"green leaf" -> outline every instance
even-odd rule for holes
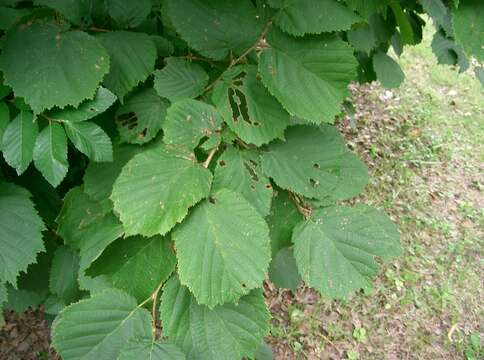
[[[111,194],[114,182],[121,172],[121,170],[126,163],[136,154],[142,151],[140,147],[122,144],[113,146],[113,162],[103,163],[90,162],[84,174],[84,192],[95,201],[102,202],[107,200],[110,205],[111,201],[109,198]]]
[[[79,255],[74,251],[66,246],[61,246],[57,248],[52,261],[52,266],[50,271],[49,290],[66,304],[68,304],[78,299],[80,293],[77,280],[79,268]]]
[[[138,0],[134,1],[130,0],[107,0],[107,4],[109,12],[110,17],[114,19],[120,27],[125,28],[133,28],[141,25],[143,21],[147,18],[151,11],[152,3],[150,0]]]
[[[269,142],[276,138],[283,138],[284,130],[289,124],[289,115],[275,98],[270,94],[257,77],[257,68],[254,66],[239,66],[228,71],[214,89],[213,100],[217,108],[220,112],[229,126],[243,141],[260,146]]]
[[[272,256],[274,257],[282,248],[290,246],[293,229],[299,222],[303,220],[303,216],[298,210],[289,196],[288,192],[280,189],[276,189],[272,201],[270,213],[266,220],[269,226],[270,232]]]
[[[239,359],[253,353],[269,330],[269,316],[261,290],[255,290],[240,299],[237,304],[226,304],[210,309],[204,305],[199,305],[186,287],[182,286],[176,277],[172,277],[165,286],[161,300],[160,315],[164,333],[170,339],[183,349],[187,355],[187,359],[212,360]]]
[[[177,346],[162,340],[155,341],[151,339],[136,339],[130,341],[124,345],[117,360],[140,360],[144,359],[157,360],[184,360],[186,359],[185,355]]]
[[[99,35],[98,38],[104,46],[109,54],[111,61],[110,71],[104,78],[103,82],[104,86],[113,92],[122,101],[125,95],[135,87],[139,83],[145,80],[150,75],[154,68],[157,55],[156,45],[147,34],[124,31],[114,31]]]
[[[439,64],[455,65],[459,65],[460,68],[459,71],[462,72],[468,69],[470,64],[461,46],[452,39],[446,37],[443,31],[439,31],[434,34],[431,45],[433,53],[437,58]]]
[[[377,40],[376,35],[373,30],[371,26],[367,24],[360,24],[356,26],[351,30],[347,32],[348,42],[357,50],[362,51],[368,53],[377,45]]]
[[[272,178],[281,188],[295,192],[310,198],[342,200],[351,198],[362,192],[368,180],[368,172],[366,166],[353,154],[348,152],[338,131],[334,127],[328,125],[318,128],[307,126],[297,126],[289,128],[286,132],[286,142],[278,141],[270,144],[267,152],[262,155],[262,166],[265,173]]]
[[[127,235],[137,235],[152,236],[157,234],[164,235],[186,216],[189,208],[208,195],[212,178],[210,171],[197,164],[194,155],[176,148],[162,146],[145,151],[135,156],[125,165],[115,183],[111,197],[116,212],[119,216],[124,226]]]
[[[316,289],[325,296],[333,298],[345,298],[349,292],[362,288],[367,289],[371,288],[371,279],[378,273],[378,267],[374,260],[376,255],[386,259],[400,254],[399,239],[399,234],[395,226],[387,216],[372,208],[364,205],[360,204],[353,207],[336,206],[315,210],[310,219],[302,222],[294,229],[293,240],[295,245],[294,252],[299,271],[306,284]]]
[[[241,194],[263,216],[269,215],[272,196],[272,186],[269,180],[262,171],[259,159],[259,154],[254,151],[240,151],[233,147],[228,147],[217,161],[217,165],[215,169],[214,179],[211,191],[216,192],[224,188],[232,190]]]
[[[150,37],[155,44],[157,51],[158,57],[167,57],[173,54],[174,52],[174,47],[171,41],[161,36],[157,35],[151,35]]]
[[[45,113],[49,119],[64,122],[78,122],[88,120],[106,111],[116,100],[116,96],[106,89],[100,86],[94,98],[94,99],[85,100],[77,107],[68,106],[63,109],[54,109]]]
[[[14,25],[23,17],[29,15],[32,11],[29,9],[14,9],[3,6],[0,6],[0,30],[7,30]]]
[[[64,199],[64,204],[57,219],[58,226],[57,233],[67,244],[76,249],[80,250],[80,263],[79,265],[80,281],[84,279],[84,271],[89,267],[92,262],[98,258],[107,246],[118,238],[123,235],[124,230],[120,222],[110,211],[103,208],[100,203],[93,200],[82,191],[82,188],[77,187],[70,190],[66,195]],[[81,287],[85,289],[87,280],[83,283],[79,283]]]
[[[216,60],[224,59],[230,52],[240,55],[254,44],[262,31],[263,24],[258,17],[255,8],[250,0],[213,0],[208,2],[201,0],[166,0],[165,4],[167,13],[176,30],[189,45],[203,55]]]
[[[354,57],[352,48],[334,35],[309,36],[299,40],[274,29],[268,35],[267,39],[272,48],[263,51],[260,57],[259,70],[263,82],[268,89],[282,104],[289,113],[315,123],[327,122],[332,123],[339,112],[344,98],[349,94],[347,86],[354,77],[357,63]]]
[[[125,291],[141,302],[151,295],[161,282],[164,282],[171,274],[175,268],[176,260],[172,245],[168,239],[158,236],[147,238],[137,236],[117,240],[108,246],[101,255],[91,266],[86,273],[89,276],[94,277],[100,275],[104,275],[111,284],[115,287]]]
[[[222,189],[193,209],[187,219],[175,229],[172,235],[177,250],[178,266],[178,272],[181,283],[189,287],[199,304],[203,304],[212,308],[216,305],[235,301],[252,289],[260,286],[265,277],[270,261],[270,248],[269,231],[267,225],[256,209],[251,206],[242,196],[230,190]]]
[[[478,61],[484,61],[484,3],[479,0],[461,0],[459,3],[459,7],[453,11],[453,21],[454,33],[456,41],[463,46],[466,53],[470,56],[475,56]]]
[[[388,4],[389,0],[345,0],[349,7],[358,13],[363,17],[367,19],[373,14],[380,12],[385,9]]]
[[[389,56],[383,52],[379,52],[373,55],[373,66],[378,79],[383,86],[388,89],[395,88],[399,87],[404,80],[405,76],[398,63]]]
[[[407,15],[404,11],[399,1],[395,0],[390,0],[389,4],[394,14],[400,32],[400,36],[403,44],[415,44],[415,37],[412,26],[409,19]]]
[[[59,354],[65,360],[85,360],[89,359],[106,360],[112,360],[117,358],[123,345],[131,339],[151,337],[151,317],[148,311],[138,307],[135,299],[120,290],[109,289],[65,308],[57,317],[52,326],[52,344]]]
[[[33,159],[36,167],[50,184],[55,187],[59,185],[66,175],[69,167],[67,156],[67,139],[64,130],[60,124],[50,122],[37,137],[33,153]]]
[[[33,2],[37,5],[42,5],[47,6],[58,11],[70,21],[74,24],[79,25],[89,25],[91,22],[91,16],[90,12],[92,0],[36,0]]]
[[[18,313],[22,313],[30,308],[36,308],[41,305],[44,299],[39,292],[27,290],[20,289],[16,289],[11,286],[7,285],[8,301],[3,308],[6,310],[12,310]]]
[[[33,152],[36,138],[38,134],[38,125],[36,121],[34,121],[32,113],[27,111],[20,111],[20,113],[9,123],[4,132],[2,142],[3,155],[7,163],[11,166],[16,169],[17,174],[20,175],[27,169],[33,157]]]
[[[301,282],[301,280],[293,253],[293,249],[289,248],[284,248],[279,250],[276,255],[272,260],[269,270],[269,276],[271,281],[279,288],[291,289],[294,293]]]
[[[427,14],[431,16],[434,21],[443,28],[448,36],[453,36],[453,32],[450,13],[449,10],[441,0],[422,0],[421,3],[424,10]]]
[[[271,346],[267,344],[263,341],[258,347],[255,352],[253,358],[253,359],[258,360],[273,360],[273,355]]]
[[[108,71],[110,64],[109,57],[106,51],[96,39],[81,31],[66,30],[57,26],[54,19],[42,18],[33,18],[27,23],[19,24],[8,32],[4,39],[3,49],[0,59],[0,68],[4,71],[5,83],[13,88],[16,96],[23,97],[36,114],[54,106],[63,107],[67,105],[78,106],[84,99],[93,97],[99,83]]]
[[[208,75],[200,65],[181,58],[170,57],[170,58],[165,59],[166,65],[162,70],[158,70],[154,72],[154,88],[160,96],[167,98],[172,102],[186,98],[195,98],[203,93],[204,89],[208,83],[209,78]]]
[[[30,263],[35,262],[37,253],[44,250],[41,232],[45,229],[42,220],[38,215],[30,198],[30,195],[28,191],[16,185],[9,183],[0,183],[0,212],[2,215],[0,218],[0,283],[8,282],[16,286],[16,279],[20,271],[26,271],[27,267]]]
[[[112,161],[112,147],[111,140],[101,127],[94,123],[90,122],[64,122],[64,128],[69,138],[77,149],[88,157],[93,161],[101,162],[106,161]]]
[[[154,89],[147,89],[132,95],[116,112],[116,123],[122,142],[137,144],[143,144],[153,139],[161,129],[165,120],[167,109],[170,106],[168,101],[158,96]]]
[[[4,132],[8,126],[10,119],[10,112],[8,106],[5,102],[0,102],[0,152],[3,148],[2,142]]]
[[[197,147],[201,139],[212,135],[216,132],[220,130],[223,120],[215,107],[204,102],[190,99],[185,99],[176,102],[169,107],[164,126],[164,142],[170,144],[187,146],[191,149]]]
[[[345,30],[349,29],[352,24],[361,20],[355,13],[345,6],[335,0],[301,0],[297,1],[291,0],[269,0],[270,6],[279,9],[273,21],[284,31],[295,36],[301,36],[307,34],[319,34],[323,32],[329,32]]]

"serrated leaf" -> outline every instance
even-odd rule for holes
[[[142,151],[142,149],[136,146],[123,144],[113,146],[113,162],[103,163],[90,162],[86,169],[83,179],[84,181],[84,192],[95,201],[100,202],[107,201],[111,203],[110,197],[114,183],[124,165],[136,154]]]
[[[52,343],[54,347],[64,360],[85,360],[94,358],[98,360],[112,360],[117,358],[124,344],[131,339],[151,337],[151,317],[148,311],[138,307],[134,298],[119,290],[109,289],[65,308],[57,317],[52,326]]]
[[[148,89],[137,93],[127,99],[127,101],[116,111],[116,123],[122,142],[137,144],[143,144],[153,139],[161,129],[165,120],[167,109],[170,106],[168,101],[158,96],[154,89]]]
[[[38,216],[33,203],[30,199],[30,195],[28,191],[14,184],[4,182],[0,184],[0,212],[2,215],[0,218],[0,252],[2,255],[0,258],[0,282],[9,282],[15,286],[17,277],[20,271],[25,271],[30,263],[35,262],[37,253],[44,250],[41,231],[45,228],[41,218]]]
[[[451,39],[446,37],[442,30],[435,33],[431,44],[432,50],[434,54],[437,58],[439,64],[455,65],[459,64],[459,71],[462,72],[468,69],[470,64],[461,46]]]
[[[125,291],[141,302],[150,296],[161,282],[165,281],[171,274],[175,267],[176,260],[172,245],[168,239],[160,236],[156,236],[149,238],[144,238],[140,236],[124,238],[114,242],[107,247],[102,254],[91,266],[86,273],[89,276],[94,277],[100,275],[104,275],[107,280],[115,287]]]
[[[38,292],[29,290],[17,289],[7,284],[8,302],[4,306],[4,310],[10,310],[14,311],[18,313],[22,313],[30,308],[36,308],[41,305],[44,299],[42,295]]]
[[[16,169],[17,174],[20,175],[27,169],[33,157],[33,152],[36,138],[38,134],[38,124],[33,118],[33,113],[25,111],[21,111],[7,126],[3,134],[2,145],[3,155],[6,162],[11,166]]]
[[[165,286],[161,300],[160,315],[165,335],[183,349],[187,356],[187,360],[214,360],[239,359],[253,353],[269,330],[269,323],[270,316],[266,307],[261,290],[254,290],[239,300],[237,304],[226,304],[210,309],[204,305],[199,305],[186,287],[182,286],[176,277],[172,277]]]
[[[484,61],[484,3],[479,0],[461,0],[457,9],[453,10],[453,21],[454,35],[457,42],[462,45],[466,53],[470,56],[475,56],[478,61]]]
[[[231,51],[238,56],[253,45],[262,31],[263,24],[258,18],[254,5],[248,0],[213,0],[208,2],[201,0],[167,0],[165,4],[167,13],[176,30],[189,45],[203,55],[218,60],[225,58]]]
[[[270,94],[257,77],[257,68],[254,66],[241,66],[229,70],[214,89],[213,96],[213,101],[229,126],[243,141],[260,146],[269,142],[276,138],[283,138],[284,130],[289,124],[289,115],[275,98]]]
[[[78,107],[67,106],[63,109],[54,109],[45,113],[48,119],[64,122],[78,122],[88,120],[106,111],[116,100],[116,96],[106,89],[100,86],[94,98],[83,101]]]
[[[224,188],[240,193],[263,216],[269,215],[272,196],[272,186],[269,180],[262,171],[260,163],[259,154],[254,151],[240,151],[233,147],[228,147],[217,161],[212,187],[212,191],[215,192]]]
[[[94,260],[98,258],[107,246],[118,238],[123,235],[124,230],[121,224],[111,211],[104,208],[100,204],[87,196],[79,186],[70,190],[66,195],[64,199],[64,204],[57,219],[58,226],[57,233],[69,246],[80,250],[80,261],[79,265],[80,281],[85,279],[84,272]],[[82,288],[86,287],[85,281],[80,284]]]
[[[50,184],[55,187],[59,185],[66,175],[69,167],[67,156],[67,139],[64,130],[60,124],[50,122],[37,137],[33,153],[33,159],[36,167]]]
[[[165,58],[166,66],[162,69],[154,72],[154,88],[160,96],[167,98],[172,102],[186,98],[195,98],[203,93],[204,89],[208,83],[209,78],[208,75],[203,68],[199,65],[182,58],[171,57],[166,59]]]
[[[374,260],[376,255],[385,259],[400,254],[399,239],[399,234],[395,226],[387,216],[372,208],[361,204],[352,207],[336,206],[319,209],[314,211],[310,219],[303,221],[294,229],[293,240],[295,245],[294,252],[299,271],[306,284],[316,289],[325,296],[333,298],[345,298],[351,291],[371,288],[371,279],[378,273],[378,267]]]
[[[258,347],[255,352],[253,357],[252,358],[256,360],[273,360],[273,355],[271,346],[264,342],[262,342]]]
[[[210,171],[197,164],[194,155],[183,150],[167,146],[162,146],[153,149],[147,150],[133,157],[123,168],[114,185],[111,197],[116,212],[119,216],[124,226],[127,235],[137,235],[152,236],[157,234],[164,235],[186,216],[189,208],[208,195],[212,178]]]
[[[383,86],[388,89],[395,88],[399,87],[404,80],[405,76],[398,63],[389,56],[383,52],[379,52],[373,55],[373,66],[378,79]]]
[[[142,359],[159,360],[185,360],[186,358],[184,353],[175,345],[165,341],[159,340],[155,341],[151,339],[135,339],[125,344],[121,350],[121,352],[117,360],[138,360]]]
[[[293,249],[285,247],[279,250],[271,262],[269,270],[269,278],[278,288],[282,288],[291,289],[294,293],[301,282],[301,280],[293,253]]]
[[[101,162],[106,161],[112,161],[112,144],[109,137],[100,126],[92,122],[65,122],[63,123],[67,136],[77,149],[88,157],[93,161]]]
[[[133,28],[138,26],[147,18],[151,11],[152,3],[150,0],[138,0],[134,1],[130,0],[107,0],[107,4],[110,17],[112,17],[120,27],[125,28]]]
[[[135,87],[139,83],[145,80],[150,75],[154,68],[157,55],[156,45],[147,34],[124,31],[114,31],[99,35],[98,38],[104,46],[109,54],[111,61],[110,71],[104,78],[103,82],[104,86],[110,90],[122,101],[125,95]]]
[[[388,4],[389,0],[345,0],[349,7],[358,13],[363,17],[368,19],[372,14],[380,12],[385,9]]]
[[[348,41],[356,50],[363,51],[369,53],[377,44],[377,40],[376,35],[371,26],[367,24],[359,24],[347,32]]]
[[[178,272],[181,283],[189,287],[199,304],[203,304],[212,308],[217,305],[235,301],[253,289],[261,285],[270,262],[270,248],[269,231],[267,225],[256,209],[249,204],[242,196],[228,189],[222,189],[193,209],[185,221],[175,229],[172,235],[177,250],[178,266]]]
[[[290,246],[293,229],[299,222],[303,220],[303,217],[289,196],[288,192],[280,189],[276,189],[272,201],[270,213],[266,220],[270,229],[271,247],[272,256],[274,257],[280,249]]]
[[[10,112],[8,106],[5,102],[0,102],[0,152],[3,148],[3,135],[9,123],[10,119]]]
[[[28,23],[20,24],[11,29],[7,34],[4,40],[3,49],[0,59],[0,68],[4,71],[5,83],[12,87],[16,96],[23,97],[36,114],[54,106],[63,107],[67,105],[78,106],[84,99],[93,97],[99,83],[108,71],[110,65],[109,56],[105,50],[96,39],[81,31],[67,31],[57,26],[54,19],[42,18],[32,18]]]
[[[172,55],[174,52],[174,47],[173,43],[169,40],[161,36],[157,35],[151,35],[150,37],[155,44],[157,51],[158,57],[166,57]]]
[[[92,0],[36,0],[33,2],[37,5],[44,5],[49,7],[58,11],[70,21],[74,24],[79,25],[89,25],[91,22],[90,12]]]
[[[215,132],[220,130],[223,120],[216,108],[208,104],[201,101],[189,99],[185,99],[176,102],[171,105],[168,110],[164,127],[164,142],[168,144],[183,145],[191,149],[197,147],[201,139],[215,134]]]
[[[443,28],[448,36],[453,36],[453,31],[451,21],[450,11],[441,0],[422,0],[421,3],[424,10],[427,14],[431,16],[434,21]]]
[[[327,35],[313,36],[297,39],[274,29],[268,35],[267,39],[272,48],[263,51],[260,56],[259,69],[262,81],[268,89],[282,104],[291,115],[295,115],[315,123],[327,122],[332,123],[335,117],[340,111],[341,104],[348,93],[347,86],[354,77],[357,63],[354,57],[352,48],[334,35]]]
[[[49,290],[65,303],[66,305],[78,299],[80,293],[78,283],[77,281],[79,268],[79,255],[74,251],[66,246],[61,246],[56,249],[52,262],[52,265],[50,271]]]
[[[329,32],[345,30],[349,29],[352,24],[361,20],[354,12],[342,4],[334,0],[301,0],[297,1],[289,0],[270,0],[269,5],[275,8],[279,9],[275,16],[274,21],[282,30],[292,35],[298,36],[302,36],[306,34],[319,34],[323,32]]]
[[[342,200],[351,198],[362,192],[368,180],[368,171],[365,165],[359,161],[357,157],[346,149],[342,137],[334,127],[328,125],[318,128],[307,126],[297,126],[289,128],[286,132],[286,142],[278,141],[270,144],[267,151],[262,155],[262,166],[265,173],[275,181],[277,185],[284,189],[296,192],[309,198]]]

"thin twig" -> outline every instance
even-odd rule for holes
[[[156,340],[156,308],[158,295],[164,283],[162,281],[152,295],[153,302],[152,307],[152,323],[153,335]]]
[[[208,168],[209,165],[218,148],[219,147],[214,147],[210,152],[207,158],[203,164],[203,167]]]
[[[225,72],[226,71],[230,69],[234,66],[239,63],[252,51],[258,47],[261,42],[266,36],[272,24],[272,22],[268,22],[260,35],[253,45],[250,47],[245,51],[238,57],[237,58],[232,60],[229,65],[222,74],[221,74],[210,84],[205,88],[204,92],[208,91],[214,86],[216,82],[220,80]]]

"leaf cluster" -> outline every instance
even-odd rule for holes
[[[53,345],[64,360],[97,359],[262,359],[267,352],[262,338],[268,333],[270,317],[261,288],[267,278],[280,287],[294,290],[303,282],[329,298],[346,298],[355,291],[369,291],[378,267],[376,258],[386,260],[400,252],[398,231],[386,214],[362,203],[351,207],[340,203],[361,194],[368,180],[368,168],[348,149],[334,124],[341,115],[350,82],[379,80],[386,88],[397,87],[405,77],[394,58],[387,54],[391,47],[398,56],[405,46],[420,43],[425,12],[432,18],[437,28],[432,46],[440,62],[467,68],[469,55],[483,62],[484,6],[480,0],[443,1],[351,0],[36,0],[32,1],[0,0],[0,299],[0,307],[22,311],[25,306],[42,304],[53,317]]]

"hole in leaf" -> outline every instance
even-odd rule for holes
[[[255,170],[255,166],[251,166],[251,163],[249,162],[244,161],[243,164],[246,169],[249,173],[253,181],[257,182],[259,181],[258,176]]]
[[[242,288],[246,288],[248,286],[244,283],[241,284]]]
[[[216,199],[212,197],[209,197],[208,200],[211,204],[215,204],[216,203]]]
[[[220,166],[222,167],[226,166],[226,162],[224,160],[220,160],[219,163]]]
[[[309,180],[311,184],[312,187],[316,187],[319,186],[319,181],[315,180],[311,178]]]
[[[320,169],[320,165],[316,163],[314,163],[313,166],[315,169]]]
[[[264,186],[268,189],[272,189],[272,185],[271,184],[267,184]]]
[[[122,114],[117,117],[117,121],[122,125],[120,126],[126,127],[131,130],[132,129],[136,127],[138,123],[137,120],[137,114],[133,112],[129,112],[129,113]]]
[[[249,117],[248,112],[248,108],[246,98],[244,94],[240,90],[236,89],[230,88],[228,92],[229,94],[229,102],[231,107],[232,113],[232,117],[235,123],[241,119],[251,125],[253,125]]]

